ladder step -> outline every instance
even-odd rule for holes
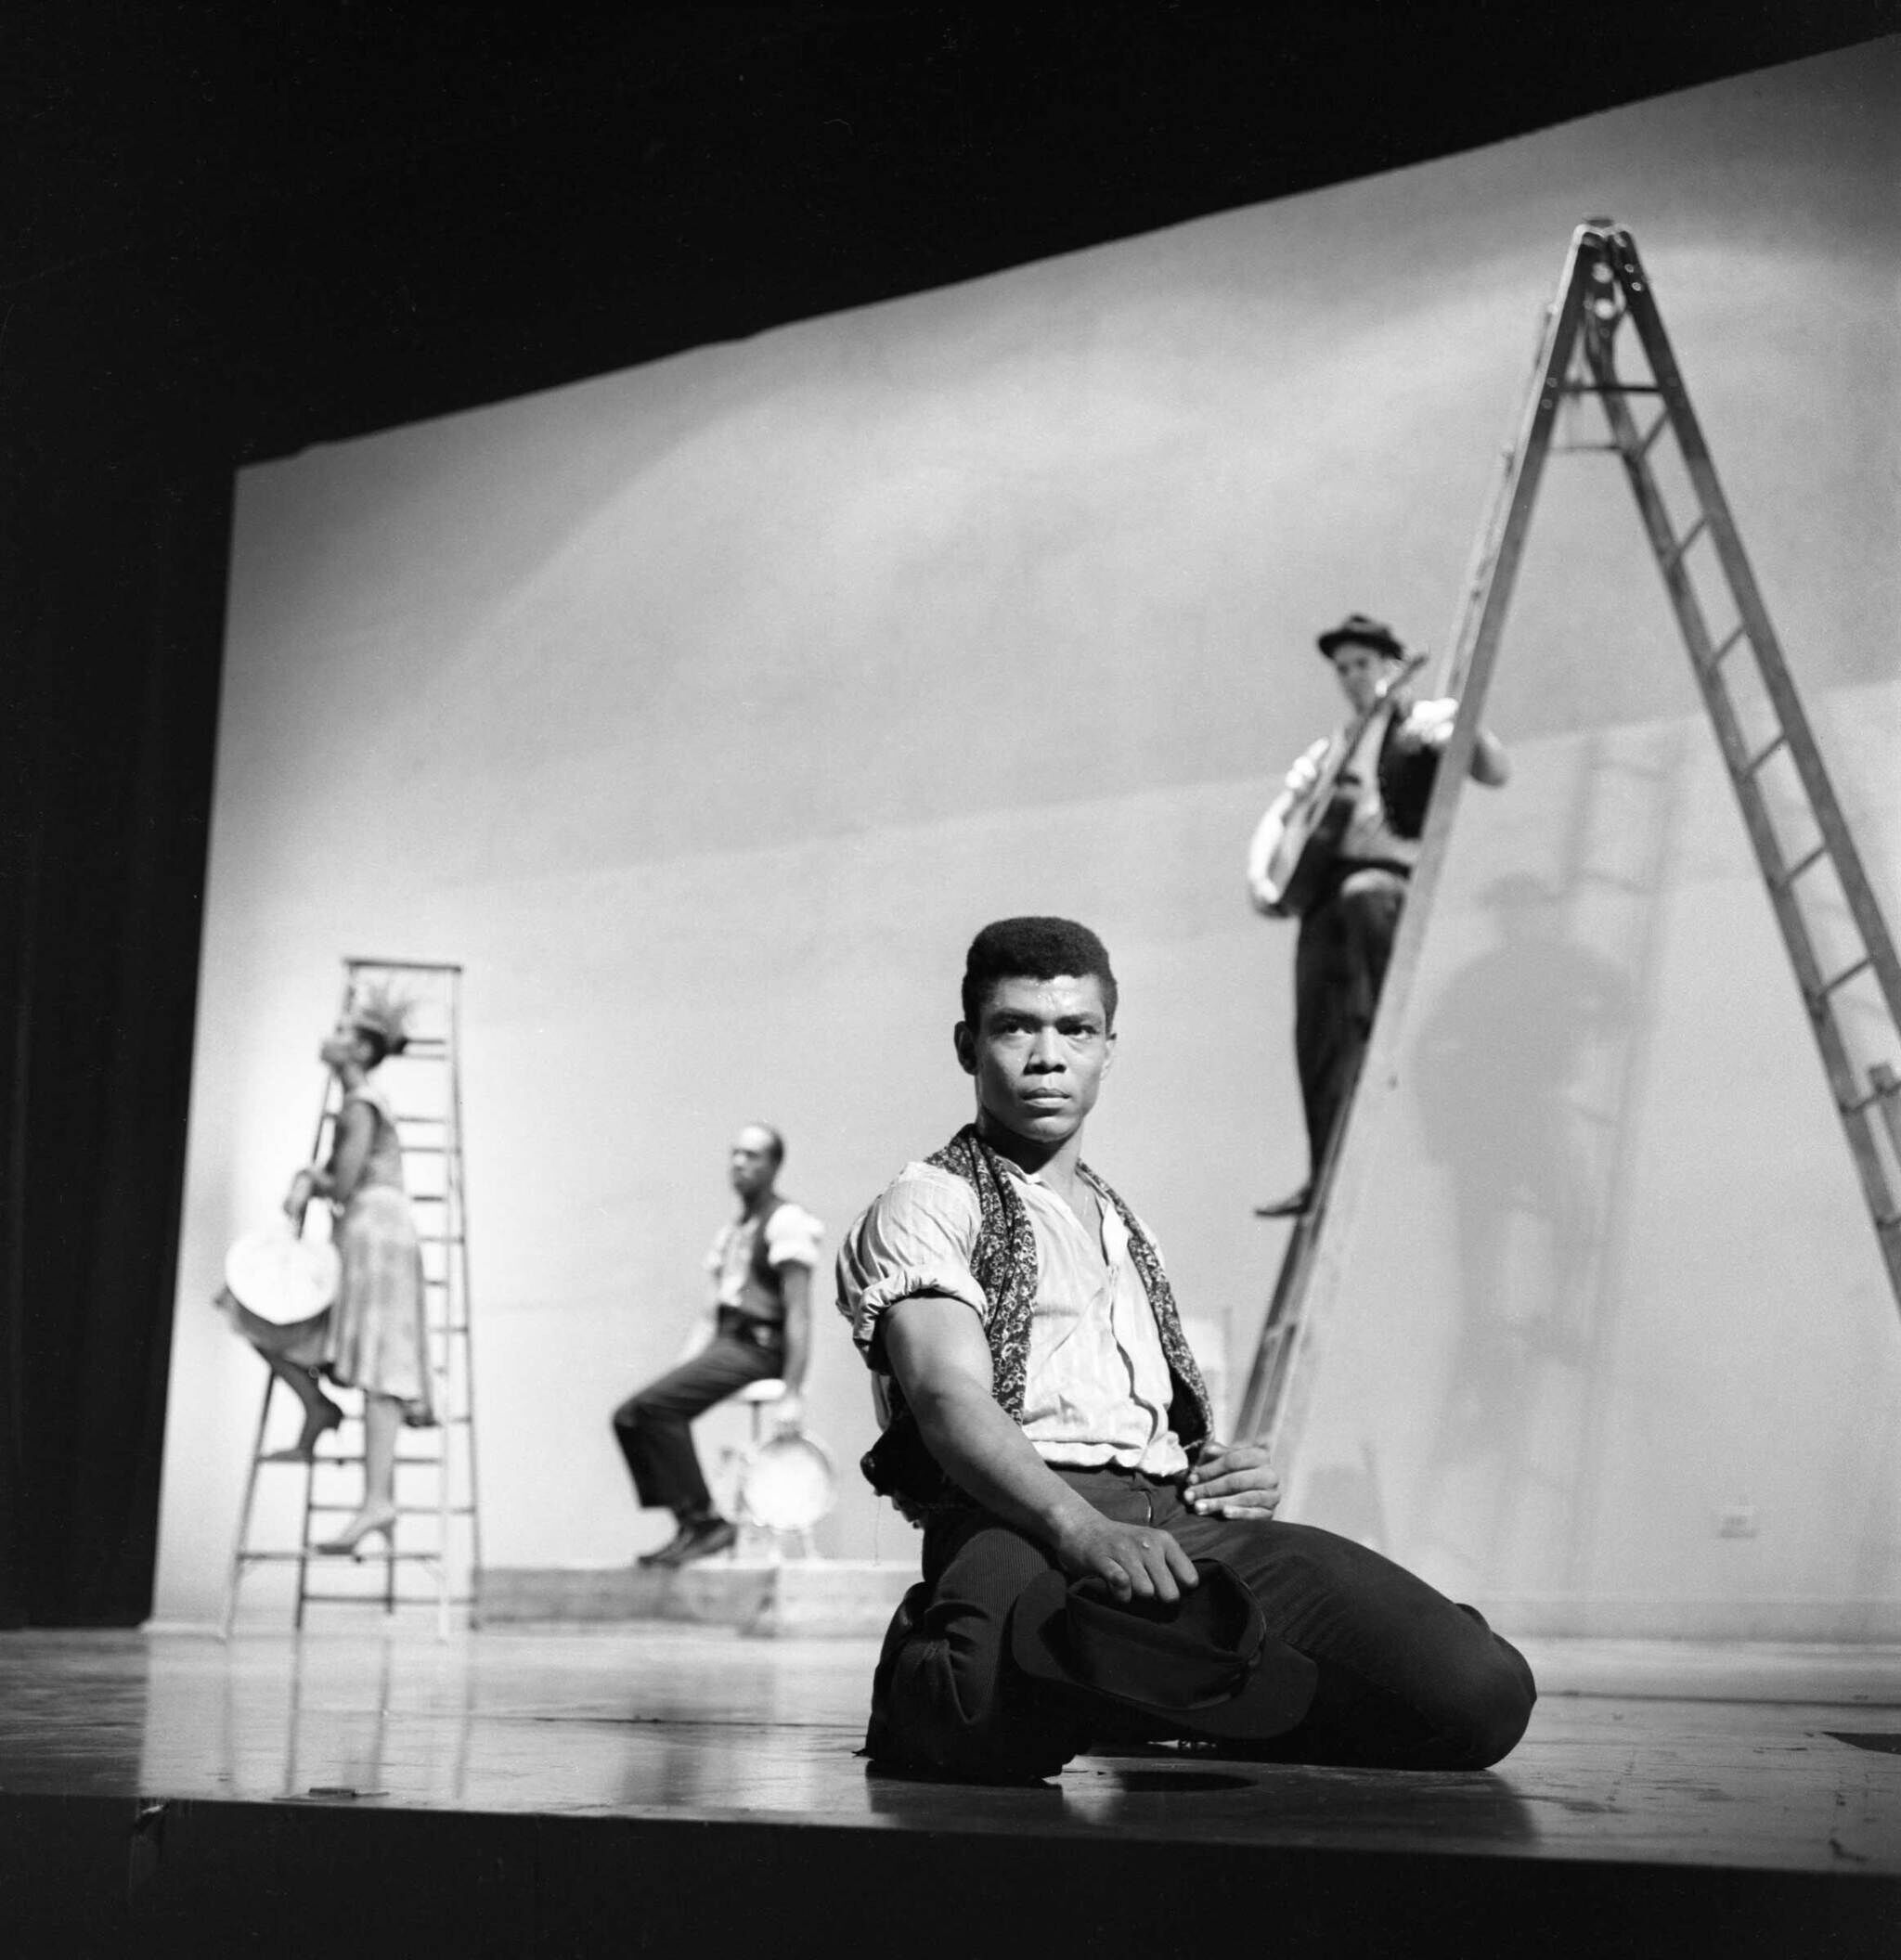
[[[1745,764],[1741,773],[1746,776],[1752,776],[1781,749],[1787,745],[1787,734],[1779,731],[1772,740]]]
[[[1847,1101],[1839,1102],[1837,1106],[1843,1115],[1857,1115],[1901,1091],[1901,1081],[1895,1078],[1890,1071],[1877,1065],[1871,1072],[1875,1085],[1866,1093]]]
[[[1675,541],[1667,553],[1667,561],[1673,567],[1680,563],[1686,554],[1708,528],[1708,516],[1700,516],[1688,532]]]
[[[1837,990],[1872,965],[1872,956],[1866,955],[1818,986],[1814,997],[1817,1005]]]
[[[1671,422],[1670,411],[1665,407],[1660,411],[1657,417],[1639,440],[1634,453],[1636,458],[1647,456],[1658,437]]]
[[[1739,623],[1712,652],[1704,664],[1704,671],[1709,672],[1713,671],[1735,647],[1746,638],[1746,626]]]
[[[1787,889],[1798,880],[1804,872],[1829,856],[1828,846],[1825,843],[1817,845],[1792,865],[1785,869],[1773,882],[1780,888]]]

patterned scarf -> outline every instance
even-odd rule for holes
[[[1026,1376],[1038,1281],[1037,1251],[1029,1216],[1008,1168],[973,1126],[965,1126],[944,1148],[924,1161],[971,1183],[978,1202],[981,1222],[970,1266],[991,1309],[986,1323],[996,1400],[1015,1423],[1024,1421]],[[1189,1448],[1212,1432],[1210,1403],[1205,1383],[1183,1335],[1172,1293],[1154,1244],[1119,1195],[1087,1166],[1079,1165],[1080,1174],[1103,1201],[1114,1206],[1127,1230],[1131,1255],[1147,1296],[1175,1387],[1169,1418],[1180,1440]],[[886,1385],[891,1415],[879,1440],[861,1461],[861,1469],[874,1489],[891,1497],[902,1515],[920,1524],[931,1513],[969,1502],[931,1457],[897,1382]]]

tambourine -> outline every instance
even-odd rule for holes
[[[808,1531],[830,1512],[835,1501],[836,1481],[831,1459],[824,1448],[804,1433],[789,1432],[769,1438],[750,1451],[741,1470],[737,1505],[744,1520],[765,1528],[792,1532]]]
[[[226,1287],[243,1308],[263,1321],[281,1325],[310,1319],[330,1306],[338,1294],[341,1268],[336,1247],[326,1239],[302,1237],[287,1216],[236,1241],[225,1257]]]

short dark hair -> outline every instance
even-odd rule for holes
[[[994,922],[980,929],[969,947],[962,986],[963,1022],[975,1031],[992,990],[1002,980],[1023,977],[1047,982],[1060,976],[1096,977],[1103,994],[1107,1027],[1113,1027],[1118,1002],[1118,988],[1105,945],[1092,930],[1075,922],[1058,917],[1023,916]]]

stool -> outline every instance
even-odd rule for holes
[[[738,1536],[726,1554],[730,1562],[737,1561],[747,1536],[761,1528],[749,1523],[742,1512],[745,1470],[765,1439],[765,1410],[782,1399],[787,1386],[782,1378],[770,1377],[751,1382],[737,1391],[731,1399],[746,1407],[749,1420],[748,1440],[744,1448],[726,1447],[721,1453],[721,1478],[723,1489],[729,1478],[731,1489],[721,1506],[739,1527]],[[776,1548],[776,1542],[768,1532],[769,1540]]]
[[[767,1406],[782,1400],[786,1393],[786,1385],[781,1377],[759,1379],[739,1389],[734,1399],[747,1406],[750,1421],[749,1449],[757,1450],[764,1439],[764,1412]]]

